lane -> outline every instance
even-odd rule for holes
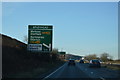
[[[105,68],[101,67],[103,68],[89,68],[89,64],[81,64],[76,62],[76,63],[75,67],[74,65],[68,66],[68,63],[66,63],[62,66],[50,74],[44,78],[44,80],[47,79],[64,79],[62,78],[69,80],[67,79],[72,79],[75,80],[73,79],[84,80],[120,80],[118,79],[119,75],[119,72],[118,72]]]
[[[96,79],[101,78],[99,79],[104,80],[105,78],[105,80],[109,79],[110,80],[116,79],[120,80],[118,79],[120,74],[119,71],[110,70],[110,69],[102,67],[100,68],[89,68],[89,64],[82,64],[76,63],[80,65],[78,66],[80,70],[81,70],[92,78],[95,78],[93,79],[98,78]]]
[[[72,66],[68,66],[66,65],[65,69],[59,77],[62,78],[89,78],[89,76],[88,76],[82,71],[76,66],[78,65]]]
[[[68,63],[65,63],[64,65],[49,75],[44,78],[45,79],[52,78],[56,79],[54,78],[61,79],[59,78],[63,79],[61,78],[68,79],[83,79],[83,78],[87,80],[87,79],[90,80],[92,79],[87,75],[81,70],[80,70],[78,66],[80,66],[76,63],[75,67],[74,65],[72,65],[68,66]]]

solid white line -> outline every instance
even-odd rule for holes
[[[43,80],[50,77],[52,75],[64,66],[65,64],[64,65],[60,67],[56,70],[44,78]]]
[[[101,80],[106,80],[102,77],[100,77]]]

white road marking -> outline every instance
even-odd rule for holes
[[[106,80],[102,77],[100,77],[101,80]]]
[[[65,64],[64,65],[60,67],[56,70],[44,78],[43,80],[50,77],[52,75],[64,66]]]
[[[90,73],[93,74],[93,72]]]

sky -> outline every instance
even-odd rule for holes
[[[0,0],[3,2],[119,2],[119,0]]]
[[[110,54],[113,58],[113,59],[117,59],[118,57],[118,3],[116,2],[3,2],[2,5],[2,31],[1,33],[9,36],[23,42],[24,38],[24,36],[28,34],[28,25],[34,24],[35,25],[53,25],[53,48],[57,48],[62,51],[67,51],[65,52],[70,53],[78,55],[84,55],[95,54],[99,55],[105,52]]]

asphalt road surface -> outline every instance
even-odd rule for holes
[[[120,75],[118,71],[114,71],[107,68],[102,67],[100,68],[89,68],[89,64],[88,63],[82,64],[76,62],[76,65],[75,66],[73,65],[68,66],[68,65],[67,61],[65,64],[54,71],[45,77],[44,78],[43,80],[50,79],[61,79],[59,80],[63,79],[72,80],[70,79],[77,80],[75,79],[80,80],[120,80],[119,75]]]

